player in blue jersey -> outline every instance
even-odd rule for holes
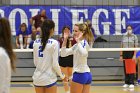
[[[54,30],[55,24],[52,20],[44,20],[44,21],[41,27],[41,35],[39,40],[39,38],[34,41],[33,47],[34,53],[33,51],[34,57],[34,63],[36,67],[35,71],[33,75],[33,83],[35,86],[36,93],[56,93],[57,91],[56,83],[57,81],[57,73],[60,77],[60,78],[66,82],[67,82],[67,80],[64,74],[63,75],[59,66],[58,58],[59,54],[59,45],[58,41],[51,38],[54,34]]]

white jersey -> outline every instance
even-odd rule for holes
[[[88,55],[89,45],[87,41],[85,40],[80,41],[79,43],[77,43],[70,48],[62,47],[61,50],[61,56],[63,57],[73,54],[74,56],[74,63],[72,64],[74,64],[73,68],[73,72],[80,72],[78,73],[90,72],[90,70],[87,64],[87,59]]]
[[[0,47],[0,93],[10,93],[10,88],[11,74],[11,66],[10,59],[4,48]]]
[[[61,73],[61,69],[60,69],[58,61],[59,45],[57,41],[53,39],[49,39],[43,52],[41,49],[42,48],[41,44],[41,41],[42,40],[38,39],[34,41],[33,47],[34,59],[34,63],[36,67],[36,69],[33,76],[33,82],[35,85],[42,86],[48,85],[53,83],[57,81],[57,74],[63,79],[65,76]]]

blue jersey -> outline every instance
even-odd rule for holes
[[[137,51],[136,56],[137,59],[140,55],[140,51]]]
[[[25,36],[29,35],[28,32],[30,32],[26,29],[27,30],[23,32],[20,30],[16,31],[16,36],[22,35]]]
[[[32,34],[32,25],[29,25],[28,28],[28,35]]]

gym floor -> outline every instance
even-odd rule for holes
[[[91,92],[89,93],[140,93],[140,86],[135,86],[135,88],[136,89],[132,90],[125,88],[126,89],[122,88],[123,82],[119,81],[94,81],[94,83],[92,83],[91,90]],[[35,92],[32,82],[12,82],[11,87],[11,93],[35,93]],[[64,90],[64,89],[61,82],[59,82],[57,83],[58,87],[58,93],[65,93]]]

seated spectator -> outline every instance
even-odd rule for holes
[[[31,39],[30,36],[29,30],[27,29],[27,25],[24,23],[23,22],[20,26],[19,30],[17,31],[16,32],[16,47],[19,49],[25,49],[29,47],[30,39]]]

